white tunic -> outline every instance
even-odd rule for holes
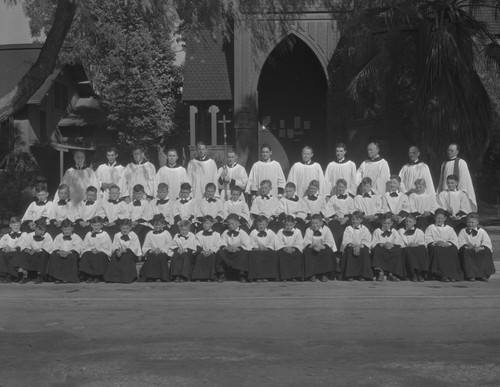
[[[19,237],[13,238],[11,235],[12,232],[2,236],[0,239],[0,249],[5,249],[3,248],[9,247],[13,249],[21,248],[22,245],[24,240],[28,234],[23,232]]]
[[[40,241],[35,240],[36,236],[34,232],[33,233],[27,234],[25,238],[23,238],[20,247],[21,251],[27,249],[39,250],[43,250],[51,254],[53,250],[53,240],[51,236],[47,232],[41,237],[44,238]]]
[[[414,233],[411,235],[407,235],[405,234],[407,230],[404,228],[400,228],[399,231],[400,236],[403,242],[403,247],[405,247],[409,245],[410,244],[416,244],[425,246],[426,245],[425,240],[425,236],[423,231],[417,228],[413,229]]]
[[[95,172],[91,168],[87,167],[83,169],[70,167],[65,173],[60,183],[61,184],[65,184],[69,186],[70,194],[70,199],[75,205],[84,200],[85,198],[86,189],[90,186],[92,186],[99,190],[98,181]],[[54,196],[54,201],[58,201],[59,199],[57,190]]]
[[[195,218],[200,218],[208,215],[213,217],[215,221],[224,219],[224,213],[223,204],[221,200],[217,198],[210,200],[206,198],[202,198],[195,201]]]
[[[159,233],[151,229],[146,235],[142,250],[146,254],[153,250],[158,249],[162,251],[162,253],[169,254],[170,252],[170,245],[172,241],[172,237],[169,231],[163,230]]]
[[[183,199],[178,198],[173,205],[173,212],[174,222],[182,221],[187,220],[192,221],[195,216],[196,206],[196,201],[190,197],[187,202],[183,203]]]
[[[236,201],[228,200],[224,202],[224,206],[223,211],[224,214],[223,218],[226,219],[228,215],[233,213],[246,220],[250,225],[250,211],[246,201],[240,198],[240,199]]]
[[[290,215],[296,218],[306,219],[307,215],[307,206],[305,202],[301,199],[299,197],[295,197],[296,201],[283,197],[279,200],[278,209],[278,214]]]
[[[353,213],[354,211],[354,200],[350,195],[346,194],[341,197],[337,195],[331,196],[326,205],[326,208],[324,212],[324,217],[329,218],[335,216],[342,218]]]
[[[458,247],[458,239],[456,234],[453,228],[447,225],[439,227],[433,224],[428,226],[425,232],[425,242],[428,246],[428,244],[433,244],[439,241],[442,241],[453,244]]]
[[[470,206],[473,212],[477,211],[477,202],[474,188],[470,173],[466,161],[460,158],[459,157],[458,166],[458,179],[459,177],[458,189],[463,191],[467,194],[470,201]],[[441,167],[441,172],[437,190],[438,193],[447,189],[447,185],[446,180],[447,176],[454,174],[455,159],[444,161]]]
[[[91,250],[95,248],[97,251],[105,253],[109,258],[112,253],[112,242],[110,237],[108,233],[102,231],[102,230],[98,233],[88,232],[84,239],[82,247],[82,254],[86,252],[91,252]]]
[[[152,210],[153,216],[159,214],[163,214],[166,222],[170,225],[174,223],[174,210],[175,200],[166,198],[167,203],[160,199],[156,198],[150,201],[150,205]]]
[[[192,232],[188,232],[186,236],[187,238],[178,234],[175,235],[170,245],[170,256],[176,252],[180,249],[190,250],[195,253],[197,249],[197,243],[196,236]]]
[[[246,187],[248,180],[248,175],[244,167],[236,163],[230,167],[229,164],[226,168],[222,167],[218,169],[218,173],[219,179],[218,178],[219,187],[221,191],[221,197],[225,200],[229,200],[230,194],[230,186],[238,186],[244,191]],[[227,175],[231,180],[227,185],[227,189],[224,195],[223,191],[224,185],[224,181],[221,177],[225,169],[227,171]]]
[[[357,171],[356,184],[359,185],[364,177],[369,177],[372,181],[372,190],[377,194],[382,195],[386,190],[386,185],[390,178],[390,169],[388,164],[386,160],[378,157],[373,160],[368,159],[363,162],[360,166]]]
[[[186,183],[190,183],[189,177],[185,168],[177,164],[176,163],[174,167],[166,166],[161,167],[158,171],[155,178],[154,187],[154,193],[153,197],[157,195],[158,185],[161,183],[166,183],[168,186],[168,196],[171,200],[175,200],[179,196],[180,188],[181,184]]]
[[[153,164],[147,161],[144,161],[139,164],[133,163],[129,163],[125,169],[123,176],[121,187],[121,196],[133,198],[133,187],[139,184],[143,186],[147,196],[154,196],[154,186],[156,174],[156,170]]]
[[[307,228],[305,232],[303,244],[304,248],[308,246],[319,245],[325,245],[330,247],[333,252],[337,251],[336,245],[332,234],[329,228],[323,225],[319,230],[322,236],[314,236],[314,232],[311,228]]]
[[[277,198],[272,195],[268,195],[269,199],[264,198],[260,195],[255,197],[253,201],[250,209],[250,213],[254,216],[258,216],[262,215],[268,217],[275,216],[279,215],[279,202]]]
[[[250,232],[250,238],[252,249],[263,248],[275,250],[275,246],[276,234],[271,230],[267,229],[265,230],[266,236],[258,236],[259,232],[256,228]]]
[[[78,203],[75,208],[75,217],[77,221],[90,221],[93,217],[98,216],[102,213],[101,206],[100,202],[96,201],[91,204],[86,204],[91,202],[85,201]]]
[[[302,252],[304,246],[303,237],[301,231],[293,227],[293,233],[290,237],[284,234],[285,229],[281,229],[277,232],[276,237],[275,248],[277,251],[283,248],[288,247],[292,247],[297,249]]]
[[[363,195],[356,195],[354,202],[354,206],[355,210],[361,211],[368,216],[375,215],[383,213],[382,200],[380,195],[373,194],[373,191],[368,198]]]
[[[142,251],[140,246],[140,242],[138,236],[132,230],[128,235],[128,240],[122,239],[123,234],[120,232],[115,235],[113,240],[112,249],[113,252],[120,249],[129,249],[138,257],[142,256]]]
[[[276,196],[284,189],[286,180],[280,164],[276,161],[272,160],[267,162],[259,161],[254,164],[250,172],[246,189],[246,193],[258,194],[260,183],[264,180],[270,180],[272,184],[271,194]]]
[[[398,196],[396,197],[391,196],[391,192],[386,192],[382,197],[383,212],[389,212],[396,215],[406,216],[410,211],[410,205],[409,198],[405,193],[397,192]]]
[[[303,197],[306,193],[309,186],[309,183],[313,180],[317,180],[319,183],[319,191],[323,196],[329,195],[329,193],[321,165],[315,162],[308,164],[301,162],[296,162],[291,168],[289,172],[287,182],[293,182],[296,186],[296,193],[299,197]]]
[[[205,190],[206,185],[209,183],[213,183],[217,188],[218,182],[217,166],[215,161],[209,158],[202,160],[196,158],[191,160],[190,159],[187,169],[188,177],[192,185],[192,194],[195,199],[203,198]]]
[[[117,203],[108,201],[110,200],[102,201],[100,217],[107,218],[109,223],[113,223],[120,219],[125,219],[129,218],[130,214],[129,207],[127,203],[123,201],[119,200]]]
[[[378,245],[378,244],[391,243],[395,245],[403,246],[404,243],[401,238],[400,235],[396,229],[391,229],[390,231],[390,235],[388,236],[382,234],[386,231],[384,231],[379,228],[378,228],[374,230],[372,237],[371,245],[372,249]]]
[[[20,222],[30,221],[34,222],[43,217],[45,217],[49,220],[52,210],[53,206],[53,202],[49,201],[43,202],[45,203],[41,205],[37,205],[38,201],[33,201],[29,206],[23,216]]]
[[[415,185],[414,184],[417,179],[424,179],[426,183],[426,193],[435,195],[435,190],[434,185],[430,171],[428,166],[424,162],[418,161],[414,163],[412,162],[404,165],[401,170],[399,174],[401,178],[401,190],[405,193],[413,189]]]
[[[476,228],[477,234],[476,236],[467,233],[467,229],[462,229],[458,236],[458,246],[459,248],[465,245],[471,245],[475,247],[479,247],[483,246],[488,248],[493,251],[492,247],[492,243],[490,238],[486,231],[482,228]]]
[[[324,214],[324,213],[326,209],[326,200],[324,196],[320,195],[314,195],[310,196],[308,195],[303,198],[307,208],[307,214],[309,215],[320,214]],[[312,200],[311,197],[316,197],[316,200]]]
[[[204,231],[203,230],[196,233],[196,244],[200,247],[202,251],[209,251],[215,253],[220,249],[221,241],[221,236],[218,232],[212,231],[212,235],[203,235]]]
[[[466,193],[460,190],[451,191],[446,190],[439,193],[437,198],[437,202],[440,208],[442,208],[447,211],[453,216],[459,215],[460,216],[464,216],[471,212],[470,203],[469,199]]]
[[[415,193],[410,194],[409,198],[410,204],[410,212],[413,213],[422,214],[426,212],[434,213],[439,207],[437,203],[436,196],[432,194],[422,193],[424,194],[419,194]]]
[[[52,251],[57,251],[57,250],[65,252],[70,252],[74,250],[77,254],[81,254],[83,243],[82,239],[78,235],[74,234],[71,235],[71,240],[65,240],[62,232],[55,237],[53,242]]]
[[[56,202],[51,202],[51,206],[49,218],[52,221],[62,222],[64,219],[68,219],[74,222],[76,218],[76,209],[72,201],[62,201],[60,200]]]
[[[335,185],[338,179],[342,179],[346,180],[347,184],[347,191],[355,196],[357,190],[356,173],[356,167],[355,163],[349,160],[344,159],[341,161],[333,161],[329,163],[326,169],[325,174],[325,178],[327,186],[327,195],[332,195],[336,193]]]
[[[109,190],[107,189],[104,190],[102,187],[103,183],[106,184],[116,184],[119,188],[122,187],[122,181],[125,167],[116,162],[111,165],[106,163],[100,165],[95,172],[98,184],[96,188],[102,191],[102,201],[108,200]]]
[[[134,222],[138,222],[143,223],[149,222],[153,217],[153,211],[150,204],[147,200],[143,199],[144,200],[137,201],[135,200],[128,203],[129,218]]]
[[[234,235],[229,236],[228,233],[231,230],[226,230],[222,233],[221,238],[221,247],[231,246],[232,247],[237,247],[243,250],[251,250],[252,246],[249,235],[243,230],[240,228],[237,229],[238,235],[234,236]]]
[[[346,227],[343,236],[341,250],[343,253],[348,245],[364,246],[370,249],[372,236],[368,228],[361,224],[358,229],[351,226]]]

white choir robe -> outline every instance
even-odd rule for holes
[[[414,234],[412,235],[405,235],[406,229],[402,228],[398,230],[400,237],[403,242],[403,246],[401,247],[406,247],[413,243],[414,244],[425,246],[426,245],[425,240],[425,235],[423,231],[417,228],[414,228]]]
[[[173,239],[169,247],[170,251],[170,255],[172,255],[180,249],[186,249],[186,250],[190,249],[194,254],[197,250],[197,243],[196,236],[192,232],[188,232],[187,236],[186,234],[187,239],[180,235],[181,234],[176,234]]]
[[[386,192],[382,197],[382,204],[383,212],[385,213],[389,212],[395,215],[400,215],[404,218],[410,211],[410,206],[409,197],[405,194],[397,191],[398,197],[392,197],[390,192]]]
[[[304,196],[304,198],[303,199],[306,205],[308,215],[320,214],[324,214],[324,213],[326,209],[326,200],[324,196],[322,195],[313,195],[318,199],[314,200],[311,200],[309,196]]]
[[[33,238],[35,238],[35,232],[26,235],[26,237],[22,239],[20,246],[21,252],[25,249],[43,250],[50,254],[53,252],[53,240],[51,236],[47,233],[42,236],[43,240],[41,241],[37,241]]]
[[[121,237],[124,235],[120,232],[115,234],[112,245],[112,251],[114,252],[120,249],[129,249],[138,257],[142,256],[142,252],[139,239],[136,233],[130,231],[128,235],[129,240],[123,240]]]
[[[357,171],[356,184],[359,185],[364,177],[369,177],[372,181],[372,190],[377,194],[382,195],[386,190],[386,185],[390,178],[390,171],[389,166],[386,160],[379,157],[373,160],[365,160],[360,166]]]
[[[393,228],[390,230],[391,234],[390,236],[383,236],[384,231],[379,228],[374,230],[372,237],[371,243],[371,247],[372,249],[378,245],[378,244],[391,243],[398,246],[402,247],[404,243],[401,238],[399,232],[395,229]]]
[[[209,200],[205,198],[195,200],[195,218],[197,219],[209,215],[213,217],[216,222],[224,220],[224,215],[223,202],[218,198],[214,198],[215,202]]]
[[[133,204],[136,203],[136,200],[132,201],[128,204],[129,217],[133,222],[137,222],[142,219],[141,223],[148,226],[150,226],[146,224],[153,218],[153,211],[149,202],[145,199],[139,201],[141,205],[137,206]]]
[[[100,191],[100,196],[102,201],[108,200],[109,193],[109,189],[103,189],[102,184],[116,184],[119,188],[122,187],[122,181],[125,167],[119,164],[115,161],[112,165],[106,163],[99,165],[95,173],[97,178],[98,186],[96,186]]]
[[[458,247],[460,248],[463,246],[471,245],[475,247],[479,247],[483,246],[488,248],[493,251],[491,239],[487,233],[483,228],[478,227],[476,230],[478,235],[474,236],[467,233],[467,229],[463,229],[459,232],[458,239]]]
[[[327,186],[327,191],[326,195],[328,196],[332,195],[336,193],[335,187],[338,179],[342,179],[346,180],[347,184],[347,192],[353,194],[351,195],[356,195],[357,188],[356,175],[357,172],[355,163],[349,160],[344,159],[341,161],[333,161],[329,163],[326,169],[325,174],[325,179]]]
[[[428,226],[425,232],[425,241],[426,245],[433,244],[439,241],[443,241],[455,245],[458,249],[458,238],[453,228],[447,225],[439,227],[433,224]]]
[[[295,248],[301,252],[304,247],[303,237],[301,232],[298,228],[293,228],[293,235],[287,236],[283,234],[284,229],[281,229],[277,232],[275,242],[275,247],[276,251],[286,247],[291,247]]]
[[[457,215],[462,217],[471,212],[470,202],[468,196],[464,191],[458,190],[454,191],[450,191],[446,190],[439,193],[437,197],[437,202],[439,207],[449,212],[453,216]]]
[[[344,252],[346,248],[350,245],[359,245],[367,247],[369,250],[371,247],[371,243],[372,237],[370,232],[366,226],[360,225],[357,229],[352,226],[348,226],[345,230],[343,236],[341,248],[341,252]]]
[[[202,251],[210,251],[216,253],[220,249],[221,243],[221,236],[218,232],[212,231],[212,235],[208,236],[209,235],[203,235],[203,230],[196,233],[196,242],[197,246],[201,248]]]
[[[415,181],[418,179],[424,179],[426,183],[426,193],[430,194],[435,195],[435,189],[431,174],[428,166],[423,162],[419,161],[415,163],[409,163],[404,165],[398,175],[401,177],[401,186],[400,188],[403,193],[405,193],[411,190],[415,187]]]
[[[340,218],[344,218],[345,216],[350,215],[354,212],[354,200],[349,194],[345,194],[345,199],[344,197],[340,198],[336,195],[331,196],[326,205],[326,208],[323,213],[326,218],[330,218],[336,216]]]
[[[327,246],[331,248],[333,252],[337,251],[336,245],[332,234],[329,228],[325,226],[323,226],[317,231],[321,231],[321,236],[314,236],[314,231],[310,227],[306,229],[304,237],[303,246],[304,248],[310,245],[312,246],[321,244]]]
[[[270,229],[266,229],[265,231],[267,235],[263,237],[258,236],[259,230],[255,229],[250,232],[250,240],[252,249],[263,248],[270,249],[274,251],[275,249],[276,234]]]
[[[202,160],[196,158],[191,160],[190,159],[187,169],[188,177],[191,183],[192,187],[192,194],[194,199],[198,199],[203,198],[205,190],[206,185],[209,183],[213,183],[217,188],[218,184],[218,179],[217,166],[214,160],[209,158]]]
[[[435,195],[425,193],[421,194],[413,193],[409,195],[410,208],[410,212],[415,213],[422,214],[427,211],[427,212],[434,213],[439,207]]]
[[[101,204],[98,200],[93,203],[88,205],[86,199],[85,201],[78,203],[75,208],[75,217],[76,221],[90,221],[93,217],[98,216],[102,213]]]
[[[250,211],[248,205],[244,199],[240,198],[239,200],[235,201],[230,200],[224,201],[223,208],[223,219],[227,219],[228,215],[233,213],[246,220],[249,225],[250,223]]]
[[[158,249],[163,253],[170,254],[170,246],[172,242],[172,238],[171,234],[166,230],[162,230],[159,234],[152,230],[147,233],[143,246],[142,251],[146,254],[153,250]]]
[[[382,199],[380,195],[374,194],[373,192],[370,194],[370,198],[365,197],[362,195],[357,195],[354,199],[354,206],[355,210],[362,211],[367,216],[380,214],[383,213]]]
[[[303,200],[296,196],[297,201],[291,200],[283,196],[279,201],[278,206],[278,214],[281,215],[281,214],[290,215],[296,218],[306,219],[307,215],[307,205]]]
[[[329,195],[330,193],[327,188],[323,171],[319,163],[313,162],[306,164],[302,162],[296,162],[291,168],[289,172],[287,182],[293,182],[296,186],[296,193],[299,197],[303,197],[307,192],[309,184],[313,180],[317,180],[319,183],[319,193],[325,196]]]
[[[97,232],[94,237],[91,235],[95,234],[92,232],[88,232],[85,237],[83,241],[82,250],[82,254],[86,252],[91,252],[91,250],[95,248],[98,252],[102,252],[106,254],[109,258],[112,254],[112,242],[109,234],[101,230],[98,234]]]
[[[218,178],[219,187],[221,191],[221,197],[225,200],[229,200],[230,196],[230,186],[238,186],[244,191],[246,187],[248,180],[248,175],[245,169],[242,165],[236,163],[231,166],[222,167],[218,169],[218,173],[219,179]],[[227,172],[227,176],[231,179],[227,185],[225,193],[224,191],[224,180],[222,179],[222,175],[225,170]]]
[[[192,221],[195,216],[196,206],[196,201],[190,197],[186,203],[182,203],[182,199],[178,198],[173,205],[173,212],[174,222],[186,220]]]
[[[71,234],[71,240],[65,240],[63,234],[61,233],[54,238],[52,247],[52,251],[58,251],[56,250],[67,252],[76,251],[76,253],[80,255],[82,251],[83,243],[82,239],[76,234]]]
[[[260,194],[254,198],[250,210],[251,214],[258,216],[262,215],[268,218],[272,216],[278,216],[279,204],[278,200],[275,196],[267,195],[271,198],[267,199],[263,198]]]
[[[165,203],[156,197],[155,199],[151,200],[150,205],[152,210],[153,216],[159,214],[163,214],[164,217],[168,225],[172,225],[174,222],[174,208],[175,200],[167,198],[168,201]]]
[[[222,233],[221,238],[221,247],[226,247],[228,246],[237,247],[243,250],[247,250],[247,251],[252,249],[252,244],[249,236],[245,231],[240,228],[234,231],[238,231],[238,235],[234,236],[229,236],[228,233],[231,230],[226,230]]]
[[[0,239],[0,250],[5,248],[8,247],[12,249],[17,249],[17,248],[21,249],[22,244],[23,246],[24,240],[28,234],[24,232],[21,233],[21,236],[14,238],[12,237],[10,231],[8,234],[4,234]]]
[[[76,205],[85,199],[85,194],[88,187],[92,186],[99,190],[98,181],[95,172],[91,168],[87,167],[83,169],[79,169],[71,167],[70,166],[65,173],[60,183],[61,184],[65,184],[69,186],[70,194],[70,198],[74,205]],[[54,196],[54,201],[58,202],[59,198],[57,190]]]
[[[57,202],[51,202],[52,204],[50,211],[49,220],[52,221],[61,222],[66,219],[68,219],[73,222],[75,221],[76,217],[76,209],[72,201],[67,200],[65,205],[60,200]]]
[[[272,160],[267,162],[259,161],[253,164],[250,172],[245,193],[259,194],[260,184],[263,180],[270,180],[272,184],[271,194],[275,196],[281,193],[284,189],[286,181],[283,171],[279,162]]]
[[[102,202],[100,215],[103,219],[107,218],[109,223],[113,223],[120,219],[120,220],[129,218],[130,214],[129,207],[127,203],[121,200],[120,199],[117,203],[111,202],[108,200]]]
[[[147,161],[144,161],[139,164],[133,163],[129,163],[125,169],[123,175],[121,187],[121,196],[133,198],[133,187],[139,184],[143,186],[146,195],[152,197],[154,196],[156,170],[153,164]]]
[[[161,183],[166,183],[168,186],[168,198],[173,201],[178,197],[180,190],[181,184],[190,182],[186,169],[179,164],[175,164],[175,167],[165,166],[161,167],[158,171],[155,177],[154,188],[154,192],[153,196],[157,196],[158,186]]]
[[[459,172],[458,176],[459,180],[458,185],[458,189],[463,191],[467,194],[470,201],[470,206],[472,211],[477,212],[477,203],[476,196],[473,184],[467,163],[462,158],[458,158],[458,172]],[[441,168],[441,172],[437,190],[438,193],[447,189],[447,185],[446,180],[447,176],[454,174],[455,159],[443,162]]]
[[[50,218],[53,206],[53,202],[47,201],[42,205],[37,205],[35,201],[30,203],[21,220],[22,223],[26,221],[35,221],[43,217],[47,217],[47,222]]]

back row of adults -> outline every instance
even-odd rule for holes
[[[123,200],[129,201],[133,196],[132,188],[137,184],[144,186],[146,195],[151,198],[155,197],[158,183],[166,183],[169,187],[169,195],[171,199],[177,198],[182,183],[190,183],[193,188],[192,194],[194,199],[203,198],[206,184],[213,183],[218,185],[222,199],[229,197],[229,188],[234,185],[239,186],[252,197],[257,196],[261,180],[271,180],[273,189],[271,195],[282,196],[286,182],[293,182],[296,186],[298,196],[306,195],[310,180],[317,180],[320,184],[319,193],[327,197],[335,194],[337,179],[344,179],[347,183],[347,189],[350,194],[355,195],[360,182],[367,176],[373,181],[372,189],[375,194],[383,194],[386,190],[386,183],[390,180],[391,172],[387,161],[379,155],[379,145],[375,142],[369,143],[367,147],[368,158],[357,168],[354,162],[347,158],[347,147],[342,142],[336,145],[336,160],[329,163],[324,172],[320,165],[312,160],[314,155],[312,147],[305,146],[302,151],[302,161],[293,164],[286,179],[279,161],[272,160],[272,148],[268,145],[261,145],[261,160],[255,163],[248,174],[243,166],[237,163],[237,153],[233,150],[228,150],[226,157],[226,164],[218,168],[215,161],[207,156],[207,146],[200,141],[196,146],[196,157],[189,161],[187,170],[178,162],[179,156],[175,149],[168,149],[167,154],[167,164],[157,171],[154,165],[146,159],[144,150],[141,146],[133,149],[134,161],[126,166],[119,165],[117,148],[109,148],[106,153],[108,162],[99,166],[95,172],[85,164],[85,154],[79,150],[74,153],[75,165],[67,170],[61,182],[69,186],[73,202],[83,201],[87,186],[94,186],[101,190],[101,198],[107,201],[107,188],[113,184],[119,185]],[[458,189],[464,191],[468,195],[472,211],[477,211],[476,197],[467,163],[459,157],[459,146],[455,143],[451,143],[447,150],[448,159],[442,162],[439,181],[436,190],[428,165],[420,159],[420,150],[416,145],[409,148],[409,162],[403,166],[399,173],[401,180],[401,192],[406,193],[412,190],[417,179],[424,179],[426,183],[426,193],[433,195],[447,189],[446,177],[452,174],[459,177]]]

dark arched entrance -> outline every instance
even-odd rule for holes
[[[259,80],[258,87],[259,122],[263,123],[279,140],[285,149],[291,163],[300,160],[300,149],[307,144],[314,146],[316,160],[323,164],[327,162],[326,129],[326,105],[327,81],[321,64],[313,51],[301,39],[294,35],[290,35],[277,45],[268,57],[262,69]]]

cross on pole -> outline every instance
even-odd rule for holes
[[[226,115],[224,113],[222,116],[222,120],[218,120],[217,122],[222,124],[223,126],[224,147],[224,170],[227,171],[227,127],[226,125],[232,121],[226,119]],[[227,182],[225,181],[223,185],[225,199],[227,199]]]

